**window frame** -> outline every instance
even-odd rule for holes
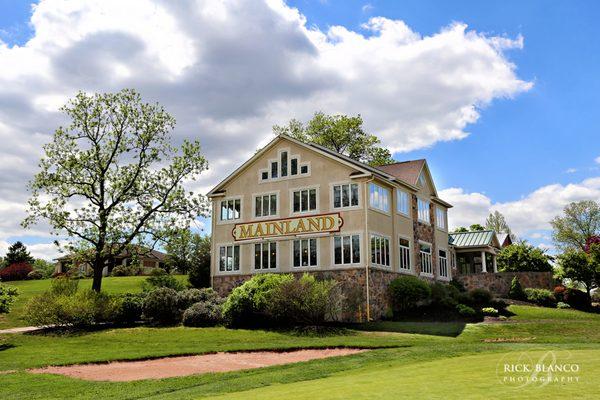
[[[243,262],[242,263],[243,255],[242,248],[241,244],[233,242],[227,242],[225,243],[220,243],[216,244],[215,249],[216,249],[215,272],[216,275],[234,275],[241,274]],[[233,269],[230,271],[224,270],[226,271],[220,271],[221,253],[221,248],[226,247],[232,247],[232,255],[236,254],[234,248],[237,247],[239,248],[239,258],[238,256],[239,265],[237,270]],[[227,255],[227,250],[225,250],[225,251]]]
[[[320,203],[319,199],[320,193],[320,185],[312,185],[308,186],[296,187],[289,190],[289,215],[308,215],[320,212]],[[313,188],[316,192],[316,208],[313,210],[307,209],[307,211],[294,211],[294,192],[302,191],[306,190],[309,191],[307,199],[310,207],[310,192]]]
[[[412,255],[413,251],[413,242],[408,236],[398,235],[397,247],[398,249],[398,271],[403,272],[414,272]],[[401,267],[401,262],[402,252],[401,248],[408,250],[408,269]],[[408,241],[408,247],[402,246],[400,244],[401,239]]]
[[[393,251],[391,247],[391,237],[387,235],[377,232],[370,232],[369,237],[369,250],[368,254],[370,258],[370,266],[377,267],[387,269],[392,269],[392,257]],[[387,245],[388,251],[387,260],[389,265],[377,263],[378,262],[373,262],[372,256],[373,256],[372,242],[374,238],[384,239],[387,240]]]
[[[442,231],[446,232],[447,230],[447,210],[443,208],[438,205],[435,205],[435,222],[436,228]],[[443,226],[440,226],[439,221],[443,221]],[[441,211],[441,215],[442,217],[440,220],[438,213],[440,213]]]
[[[348,181],[341,181],[339,182],[334,182],[329,184],[330,209],[333,211],[335,210],[340,211],[362,209],[362,184],[358,182]],[[334,202],[335,204],[334,188],[337,186],[342,186],[344,185],[348,185],[348,191],[350,195],[349,200],[349,206],[345,206],[335,207]],[[357,193],[358,200],[357,205],[351,205],[351,201],[352,185],[356,183],[358,192]]]
[[[364,265],[364,254],[363,233],[361,232],[340,232],[330,237],[330,251],[331,263],[332,267],[337,268],[350,268]],[[351,262],[353,257],[352,236],[358,236],[359,262],[343,263],[343,237],[347,237],[345,236],[350,236],[350,242]],[[342,237],[342,264],[336,264],[335,262],[335,237]]]
[[[433,247],[432,243],[427,242],[419,240],[419,245],[420,271],[420,275],[427,277],[434,277],[433,253]],[[425,245],[429,246],[430,250],[429,257],[430,257],[430,261],[429,266],[431,270],[431,272],[423,272],[423,262],[422,253],[425,253],[421,250],[420,245]]]
[[[225,197],[220,199],[216,204],[217,207],[216,212],[218,216],[217,221],[216,221],[218,225],[222,225],[233,224],[238,223],[244,219],[244,215],[243,210],[244,205],[243,196],[231,196]],[[240,200],[240,214],[239,218],[227,219],[223,220],[221,213],[221,206],[222,202],[227,201],[227,202],[233,200],[235,208],[235,200]]]
[[[312,270],[320,268],[320,264],[321,244],[319,239],[323,236],[301,236],[295,238],[289,242],[290,252],[290,264],[291,271]],[[315,239],[316,245],[316,265],[309,265],[305,266],[301,265],[299,266],[295,266],[294,261],[294,242],[299,241],[301,246],[301,241],[307,239],[309,247],[309,264],[310,262],[310,241]],[[302,254],[300,254],[300,262],[302,265]],[[302,246],[299,251],[302,252]]]
[[[430,200],[426,200],[420,197],[417,197],[417,218],[418,222],[425,223],[423,224],[431,225],[431,202]],[[421,218],[420,206],[420,202],[426,203],[427,205],[427,216],[430,217],[426,220],[425,220]]]
[[[390,189],[378,183],[373,182],[369,182],[368,187],[369,205],[369,209],[387,215],[391,215],[391,209],[393,208],[392,201],[392,193]],[[388,209],[387,211],[372,204],[371,193],[371,186],[375,186],[377,188],[381,188],[385,192],[387,192],[387,199]]]
[[[437,259],[438,269],[438,278],[442,280],[450,280],[450,273],[451,269],[450,258],[449,252],[447,248],[439,248],[438,251]],[[442,259],[445,261],[446,275],[442,275]],[[441,251],[445,252],[445,257],[441,257],[440,253]]]
[[[410,218],[411,202],[411,197],[412,197],[411,193],[405,190],[400,188],[396,188],[396,213]],[[402,211],[399,209],[400,201],[400,193],[402,193],[406,194],[407,199],[407,203],[406,204],[407,208],[406,212]]]
[[[269,219],[279,218],[281,208],[280,193],[279,189],[275,191],[271,191],[259,193],[252,193],[252,216],[254,220],[258,220]],[[272,215],[271,214],[266,216],[263,215],[259,216],[256,215],[256,198],[259,197],[267,196],[276,195],[276,213]],[[262,199],[261,204],[262,206]]]
[[[251,253],[252,263],[251,267],[252,273],[267,273],[275,271],[280,271],[280,248],[279,241],[271,240],[262,240],[251,243]],[[266,243],[269,247],[268,252],[270,253],[270,243],[274,243],[276,247],[275,249],[276,253],[275,260],[275,268],[264,268],[256,269],[256,265],[255,248],[256,245],[261,245],[261,265],[262,263],[262,246]],[[271,259],[269,253],[268,260],[269,265]]]

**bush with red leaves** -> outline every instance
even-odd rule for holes
[[[0,281],[10,281],[23,280],[27,279],[27,275],[34,269],[30,264],[26,263],[14,263],[1,270],[0,271]]]

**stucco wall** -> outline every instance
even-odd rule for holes
[[[486,289],[499,296],[507,296],[511,283],[514,276],[518,276],[521,284],[523,288],[541,288],[553,290],[554,282],[552,272],[500,272],[496,273],[482,273],[462,275],[454,277],[459,281],[469,290],[480,288]]]

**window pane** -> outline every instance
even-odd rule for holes
[[[310,265],[315,267],[318,263],[317,258],[317,240],[315,239],[310,239]]]
[[[334,207],[337,208],[341,207],[341,187],[339,186],[334,186],[333,190],[334,194]]]
[[[271,165],[271,177],[273,178],[277,178],[278,176],[278,163],[276,162],[272,162]]]
[[[277,259],[276,254],[277,256],[276,247],[276,242],[271,242],[270,245],[270,268],[276,268],[276,263]]]
[[[384,264],[387,266],[391,265],[390,264],[389,249],[389,239],[385,238],[387,239],[384,239],[385,251],[384,249],[385,260]]]
[[[351,259],[350,236],[344,236],[343,239],[343,264],[347,264],[351,263]]]
[[[255,269],[260,269],[261,267],[261,244],[255,244]]]
[[[291,161],[291,175],[297,175],[298,169],[298,161],[296,158],[292,158]]]
[[[234,215],[234,202],[233,200],[229,200],[228,203],[228,219],[233,219]]]
[[[297,267],[301,265],[300,256],[300,242],[299,240],[295,240],[293,243],[293,254],[294,259],[293,264],[296,268]]]
[[[316,210],[316,189],[311,189],[309,192],[309,209],[312,210]]]
[[[227,251],[227,271],[232,271],[233,269],[233,248],[232,246],[228,246],[226,247]]]
[[[358,184],[351,184],[351,206],[357,206],[358,204],[359,197],[358,192]]]
[[[439,257],[446,258],[446,251],[442,250],[439,250]]]
[[[268,243],[263,243],[262,246],[262,267],[263,269],[267,269],[269,266],[269,254]]]
[[[262,172],[261,175],[262,180],[267,180],[268,178],[268,172],[264,171],[266,172]]]
[[[302,167],[301,165],[301,174],[307,174],[308,172],[308,167],[307,165],[303,165]]]
[[[277,205],[276,194],[275,196],[274,194],[270,196],[270,215],[276,215],[277,213]]]
[[[269,196],[267,195],[262,197],[262,215],[264,216],[268,216],[269,214]]]
[[[305,266],[309,265],[308,264],[309,255],[308,252],[308,240],[305,239],[301,241],[302,261],[302,265]]]
[[[294,200],[293,208],[294,212],[299,212],[300,210],[300,193],[299,191],[295,191],[293,194]]]
[[[373,235],[371,238],[371,262],[375,264],[376,262],[377,264],[376,249],[376,239]]]
[[[359,235],[353,235],[352,238],[352,254],[353,252],[352,258],[352,262],[355,263],[360,263],[360,244]]]
[[[261,217],[262,215],[262,198],[263,197],[259,196],[255,198],[255,216],[257,217]]]
[[[342,252],[341,237],[337,236],[338,237],[334,237],[334,263],[337,264],[342,264]]]
[[[236,245],[235,247],[234,245],[234,252],[233,269],[237,271],[238,269],[239,271],[240,261],[240,247]]]
[[[307,211],[308,209],[308,191],[306,190],[302,190],[301,193],[301,211]]]
[[[235,213],[234,217],[235,219],[239,219],[241,214],[241,201],[240,199],[236,199],[234,205]]]
[[[369,204],[373,207],[377,206],[376,205],[376,189],[374,184],[370,184],[369,187]]]
[[[402,238],[400,238],[399,241],[400,246],[409,247],[409,240]]]
[[[221,220],[226,220],[227,218],[227,203],[226,201],[222,201],[221,204]]]
[[[219,270],[221,271],[225,271],[226,257],[226,248],[224,247],[220,247],[220,253]]]
[[[288,153],[286,152],[282,152],[281,155],[281,176],[283,177],[287,176],[287,171],[288,163],[287,161],[288,157]]]
[[[349,185],[342,185],[342,206],[344,207],[348,207],[349,205]]]

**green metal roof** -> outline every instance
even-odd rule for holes
[[[494,246],[493,240],[495,233],[494,231],[471,231],[471,232],[449,233],[449,243],[457,247],[473,247],[490,246]]]

